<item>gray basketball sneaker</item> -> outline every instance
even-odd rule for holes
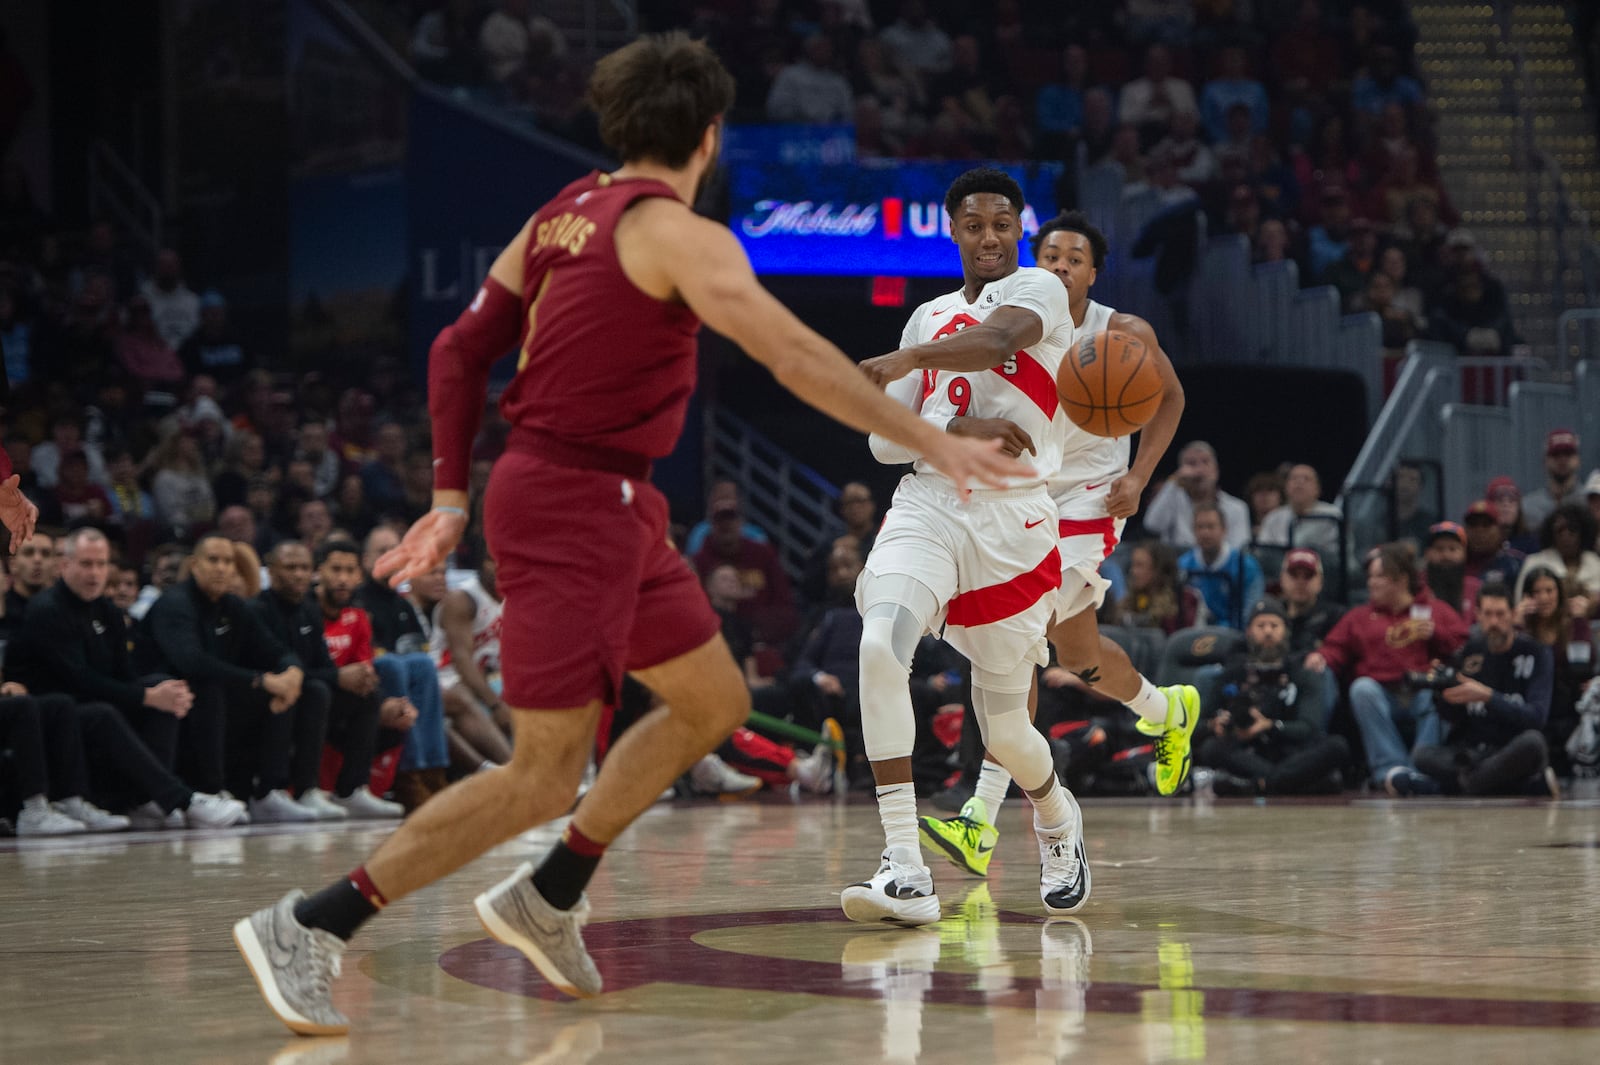
[[[270,908],[263,909],[238,922],[233,929],[234,939],[270,1008],[288,1028],[300,1035],[344,1035],[348,1030],[348,1019],[332,1005],[331,983],[340,973],[344,942],[325,930],[306,928],[295,919],[294,908],[305,894],[297,888]]]
[[[481,923],[494,939],[521,952],[553,986],[573,997],[589,997],[601,993],[602,979],[583,943],[581,930],[591,914],[586,895],[570,910],[559,910],[546,901],[531,882],[532,863],[523,863],[507,878],[476,898],[475,907]]]

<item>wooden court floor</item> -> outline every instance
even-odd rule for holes
[[[335,996],[354,1024],[348,1039],[297,1040],[264,1007],[228,936],[232,921],[295,886],[315,887],[357,864],[385,830],[292,827],[0,843],[0,1065],[96,1062],[333,1065],[337,1063],[781,1063],[1320,1062],[1593,1062],[1600,1052],[1600,820],[1596,802],[1411,802],[1085,801],[1094,894],[1080,921],[1041,921],[1028,812],[1009,802],[988,884],[934,863],[945,919],[924,931],[852,926],[838,911],[839,888],[872,872],[882,837],[871,804],[773,800],[657,806],[613,847],[590,891],[596,917],[586,934],[608,992],[585,1003],[558,1000],[520,957],[486,939],[469,911],[472,895],[553,840],[550,827],[511,843],[443,883],[394,906],[356,938]]]

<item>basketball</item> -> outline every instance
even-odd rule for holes
[[[1161,401],[1164,386],[1156,364],[1143,341],[1130,334],[1110,329],[1087,337],[1065,355],[1057,376],[1058,394],[1070,420],[1085,431],[1098,436],[1112,438],[1132,435],[1153,417]]]

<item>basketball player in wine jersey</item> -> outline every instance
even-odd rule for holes
[[[465,529],[470,445],[479,427],[491,366],[514,347],[521,355],[500,407],[513,428],[484,498],[485,527],[504,603],[501,633],[503,696],[516,721],[512,764],[463,779],[414,812],[366,863],[309,898],[297,891],[234,925],[234,937],[273,1012],[298,1034],[338,1034],[348,1028],[330,993],[346,941],[382,907],[456,870],[492,847],[571,809],[604,703],[616,699],[625,670],[662,697],[662,704],[620,737],[563,836],[536,870],[527,864],[476,899],[476,915],[494,938],[521,951],[554,986],[571,995],[595,995],[603,982],[580,937],[589,912],[584,890],[605,848],[679,776],[747,719],[750,696],[702,590],[669,541],[667,501],[649,480],[651,462],[673,451],[694,388],[698,329],[702,320],[746,349],[794,393],[852,427],[876,432],[927,457],[959,493],[1031,471],[990,441],[963,440],[945,433],[874,388],[843,354],[797,320],[759,285],[734,234],[690,209],[716,161],[723,115],[733,101],[734,81],[705,44],[673,34],[642,37],[598,62],[588,88],[602,137],[624,161],[619,170],[582,177],[540,208],[497,258],[473,304],[433,343],[428,396],[436,453],[435,505],[373,569],[396,583],[431,570],[455,547]]]

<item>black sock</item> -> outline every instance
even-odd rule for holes
[[[593,842],[569,825],[562,838],[532,875],[532,882],[541,895],[556,909],[567,910],[576,905],[596,869],[606,846]]]
[[[294,916],[303,926],[325,930],[347,942],[365,921],[379,912],[380,907],[374,904],[357,889],[347,876],[340,879],[319,892],[300,901],[295,907]]]

